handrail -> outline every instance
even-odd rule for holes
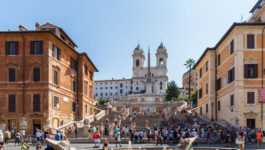
[[[91,115],[88,117],[84,119],[79,121],[71,121],[68,123],[57,128],[54,128],[54,130],[59,131],[57,130],[62,130],[68,127],[73,125],[75,122],[77,123],[77,127],[80,128],[82,128],[84,126],[84,122],[85,120],[89,120],[89,123],[93,122],[94,120],[95,122],[95,118],[98,120],[103,117],[106,113],[105,114],[105,110],[100,110],[99,108],[100,112],[99,113],[95,115]]]

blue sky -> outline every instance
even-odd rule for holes
[[[29,29],[34,29],[35,22],[42,24],[49,22],[64,29],[77,45],[79,52],[87,52],[89,56],[99,70],[95,75],[95,79],[128,78],[132,77],[132,54],[139,41],[147,54],[148,44],[151,49],[151,64],[155,66],[155,52],[161,41],[164,43],[168,51],[168,72],[169,80],[175,80],[180,88],[182,85],[182,74],[187,70],[183,65],[188,58],[198,59],[205,49],[205,48],[214,46],[232,24],[234,22],[240,22],[243,15],[243,20],[248,19],[250,10],[257,0],[70,0],[47,0],[43,1],[29,0],[7,0],[1,2],[0,17],[0,30],[17,30],[17,26],[21,24]]]

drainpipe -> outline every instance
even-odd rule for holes
[[[25,113],[25,107],[24,109],[25,103],[25,38],[22,33],[22,30],[20,33],[23,40],[22,53],[22,66],[23,64],[22,71],[23,71],[22,78],[22,115],[26,114]]]
[[[262,56],[261,54],[262,60],[262,82],[261,80],[262,90],[263,88],[263,73],[264,75],[263,63],[264,59],[263,61],[264,56],[263,55],[264,55],[263,52],[264,44],[263,46],[264,34],[265,27],[263,27],[262,31]],[[261,102],[261,127],[263,130],[263,102]]]
[[[215,121],[217,121],[218,117],[217,119],[218,115],[217,117],[217,87],[216,89],[217,83],[217,56],[216,58],[215,62],[216,60],[215,67],[215,92],[216,90],[215,95]]]

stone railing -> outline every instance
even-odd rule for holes
[[[54,130],[58,131],[62,131],[66,128],[71,127],[69,126],[73,126],[74,123],[76,123],[78,128],[81,128],[85,126],[85,125],[88,126],[89,124],[90,123],[94,121],[95,119],[98,120],[105,116],[106,113],[105,110],[100,110],[100,112],[95,115],[91,115],[85,119],[78,121],[72,121],[68,123],[57,128],[54,128]],[[88,122],[88,124],[85,124],[85,122]]]
[[[179,106],[184,107],[183,104],[186,104],[185,107],[187,107],[187,105],[185,101],[179,100],[181,101],[161,101],[155,102],[145,101],[141,102],[143,101],[138,101],[134,102],[130,101],[121,100],[119,101],[115,101],[113,102],[114,106],[121,105],[127,106],[136,105],[151,105],[158,106],[156,105],[165,106]]]

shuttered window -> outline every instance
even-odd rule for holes
[[[200,107],[200,115],[202,115],[202,107]]]
[[[75,59],[71,57],[70,60],[70,67],[76,71],[78,70],[78,63],[76,59],[75,61]]]
[[[72,91],[75,92],[76,92],[76,82],[74,81],[72,81]]]
[[[61,56],[61,49],[54,45],[53,46],[53,50],[52,48],[53,52],[52,50],[52,56],[57,59],[60,60]]]
[[[33,68],[33,81],[40,81],[40,68]]]
[[[16,73],[15,68],[9,68],[9,82],[15,82],[16,78],[16,76],[15,71]]]
[[[55,108],[59,108],[59,97],[55,96],[54,97],[54,101],[53,105]]]
[[[202,89],[203,88],[199,89],[199,98],[202,98]]]
[[[33,97],[33,112],[40,112],[40,94],[34,94]]]
[[[233,39],[230,43],[230,55],[234,53],[234,41]]]
[[[206,85],[206,91],[205,89],[207,95],[208,93],[208,82]]]
[[[58,72],[56,71],[54,71],[54,84],[58,85],[59,84],[58,81]]]
[[[208,113],[208,104],[206,104],[206,113]]]
[[[206,72],[208,72],[208,60],[206,63]]]
[[[9,112],[16,112],[16,95],[8,95],[8,108]]]
[[[221,63],[221,56],[222,55],[218,54],[217,61],[217,62],[218,67]]]
[[[88,68],[86,64],[84,64],[84,66],[85,74],[88,75]]]
[[[255,92],[247,92],[247,104],[254,104],[255,102]]]
[[[30,54],[33,55],[39,55],[43,54],[43,41],[31,41],[30,44]]]
[[[18,46],[18,42],[16,41],[7,41],[9,42],[5,42],[5,45],[6,55],[18,55],[19,53]]]
[[[255,47],[255,38],[254,34],[248,34],[247,37],[247,48],[250,49],[254,49]]]
[[[219,78],[218,80],[217,78],[216,85],[216,90],[220,90],[221,88],[221,78]]]
[[[244,74],[245,78],[258,78],[258,64],[245,64],[244,67]]]
[[[94,72],[90,71],[90,80],[93,80],[93,73]]]
[[[230,83],[234,81],[235,77],[235,70],[233,67],[232,69],[228,71],[228,83]]]
[[[72,102],[72,111],[75,112],[76,112],[76,103],[74,102]]]
[[[200,79],[202,76],[202,68],[200,68]]]
[[[234,95],[231,95],[230,98],[230,106],[233,106],[234,104]]]
[[[85,112],[87,115],[88,110],[87,105],[85,105]]]
[[[221,109],[221,104],[219,100],[217,103],[217,108],[219,112]]]

